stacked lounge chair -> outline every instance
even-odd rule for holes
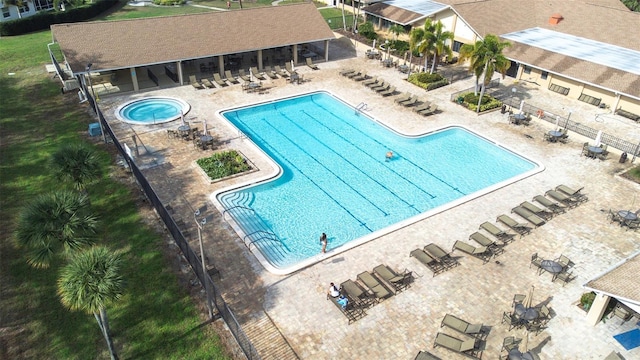
[[[400,274],[382,263],[381,265],[376,266],[373,270],[374,274],[391,285],[394,291],[398,292],[408,288],[413,280],[413,273],[406,270]]]
[[[383,300],[393,295],[391,292],[370,273],[368,271],[364,271],[357,275],[358,280],[362,282],[375,296],[379,301]]]
[[[536,227],[542,226],[546,223],[545,220],[540,217],[532,212],[520,206],[519,206],[512,208],[512,213],[515,213],[525,219]]]
[[[410,252],[410,256],[415,258],[432,271],[433,275],[434,276],[448,269],[445,265],[432,256],[421,249],[416,249]]]

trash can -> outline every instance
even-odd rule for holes
[[[506,112],[506,106],[504,103],[501,108],[501,114],[507,113]]]
[[[98,123],[90,123],[88,129],[89,136],[96,136],[101,135],[101,131],[100,124]]]
[[[627,159],[627,155],[628,156],[626,152],[623,152],[620,157],[619,162],[620,163],[625,163]]]

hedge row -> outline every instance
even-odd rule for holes
[[[80,7],[69,9],[65,11],[44,11],[28,17],[20,19],[12,20],[0,23],[0,36],[15,36],[37,31],[49,29],[51,25],[55,24],[81,22],[95,17],[119,3],[119,0],[103,0]]]

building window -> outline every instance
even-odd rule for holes
[[[542,71],[541,74],[541,79],[545,80],[545,78],[546,80],[548,76],[548,72],[544,71]]]
[[[34,0],[34,4],[36,11],[45,10],[53,9],[54,7],[54,2],[51,0]]]
[[[531,67],[525,65],[524,68],[523,72],[526,74],[530,74],[531,72]]]
[[[8,7],[3,7],[2,10],[3,17],[6,18],[10,17],[10,11]]]
[[[463,43],[454,40],[453,43],[451,50],[459,53],[460,49],[463,44]]]
[[[26,3],[24,6],[20,7],[19,6],[19,11],[20,13],[24,13],[29,11],[29,7]]]

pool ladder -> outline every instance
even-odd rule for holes
[[[362,102],[356,106],[355,111],[356,115],[359,112],[364,112],[362,111],[367,110],[367,104],[363,102]]]

